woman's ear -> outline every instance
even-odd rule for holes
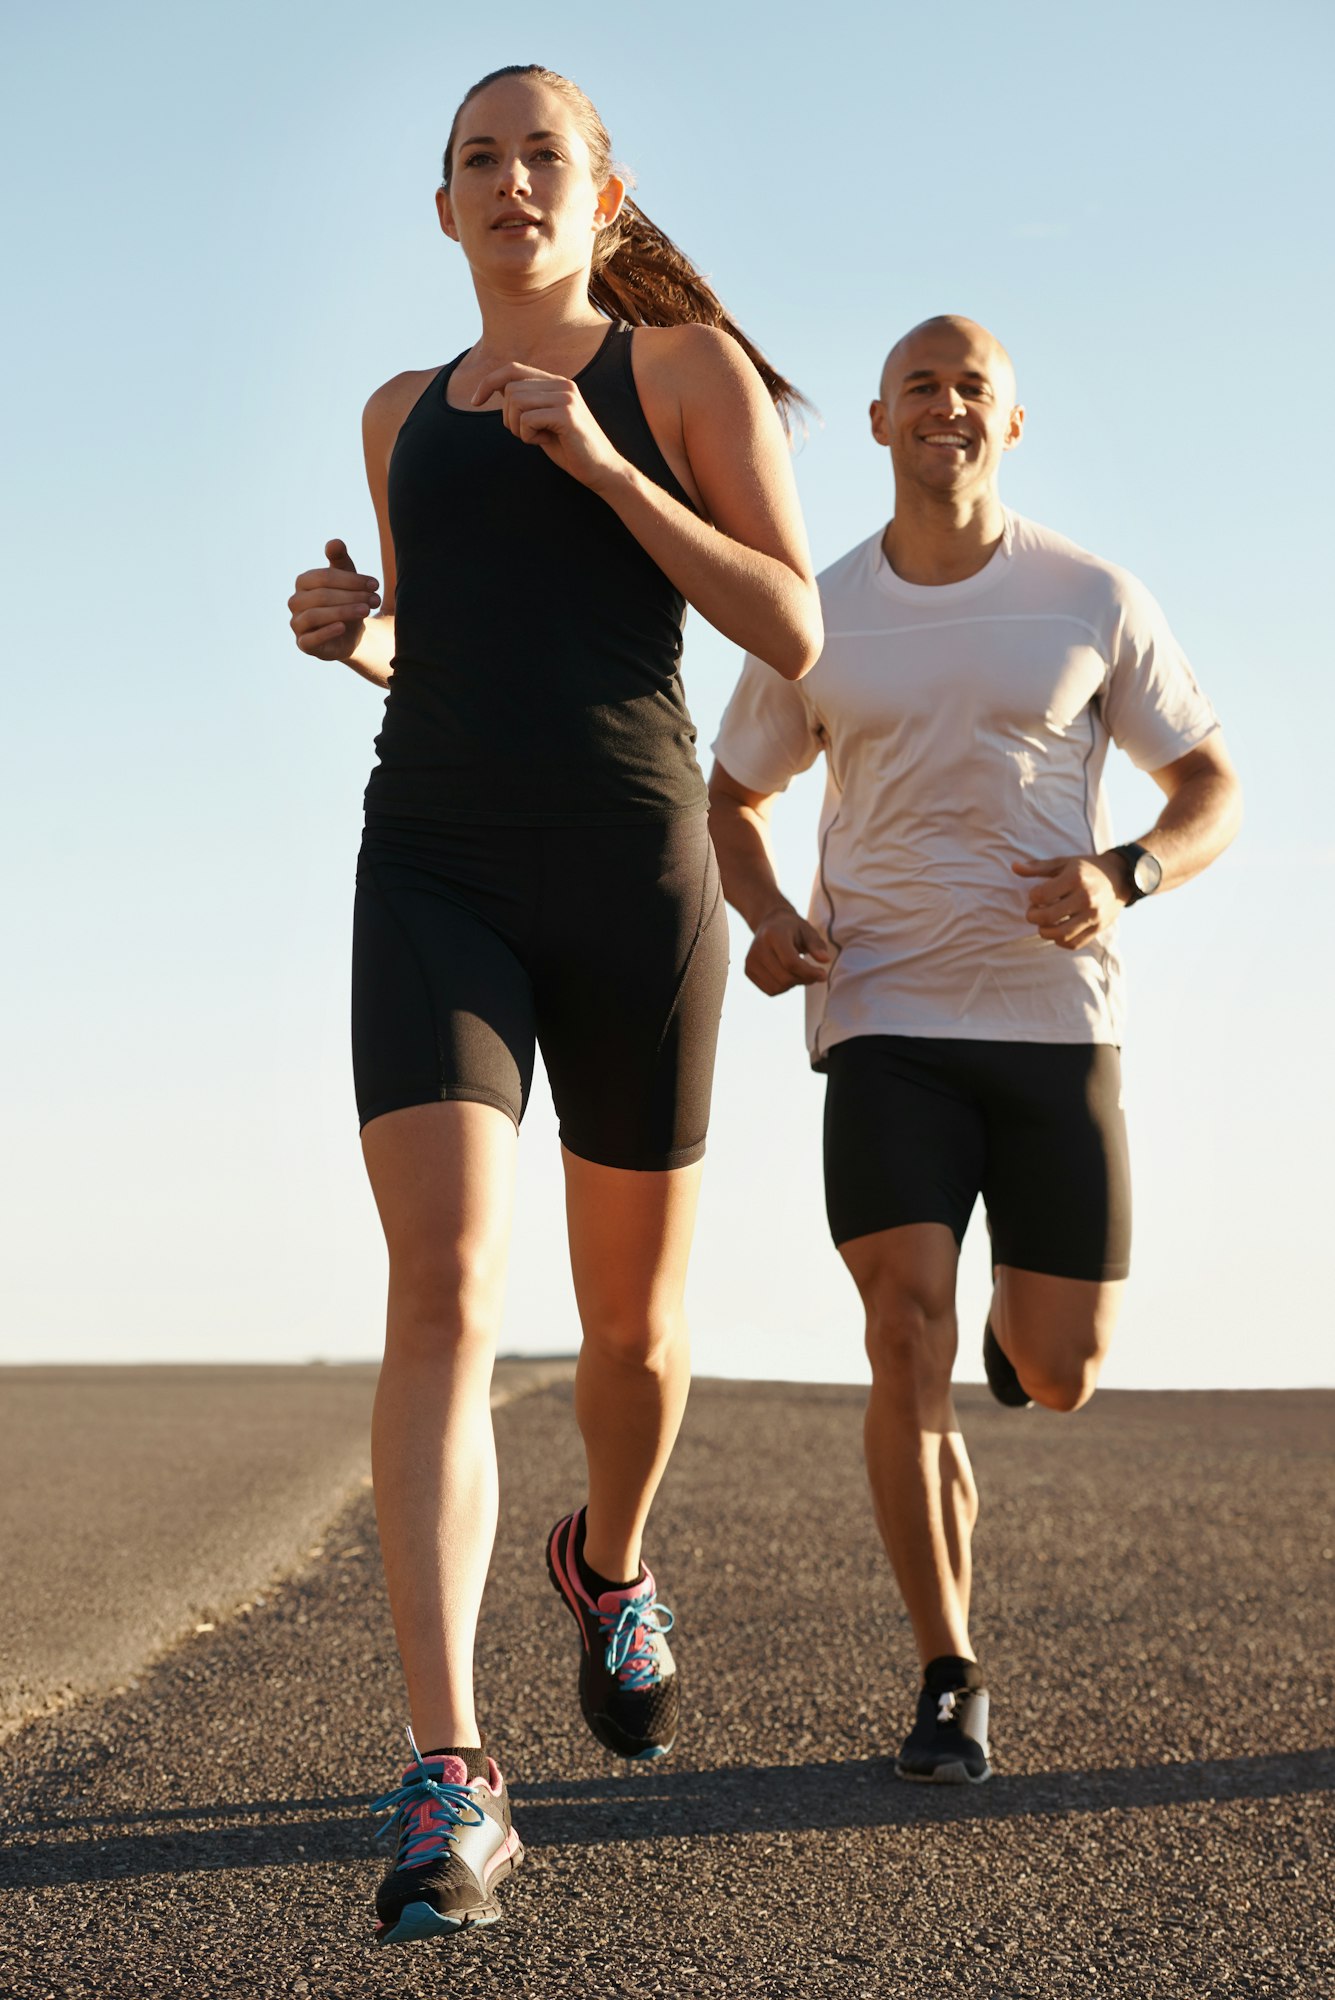
[[[613,173],[607,179],[598,194],[595,212],[594,228],[598,230],[604,229],[616,220],[621,211],[627,192],[626,183]]]
[[[435,199],[440,226],[444,234],[457,242],[459,239],[458,230],[453,214],[449,191],[442,185],[436,190]]]

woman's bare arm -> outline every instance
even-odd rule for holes
[[[302,573],[289,600],[290,622],[299,648],[313,657],[345,663],[382,690],[389,684],[395,647],[394,613],[396,574],[387,498],[389,458],[404,418],[437,370],[402,373],[374,392],[363,413],[363,441],[367,478],[377,521],[383,581],[357,571],[344,543],[336,538],[325,545],[327,568]]]
[[[525,442],[534,443],[607,502],[691,605],[728,638],[755,654],[787,679],[799,679],[816,661],[823,642],[820,608],[786,440],[771,401],[752,364],[735,341],[712,328],[654,329],[644,352],[651,375],[669,371],[680,412],[681,438],[692,479],[708,519],[702,519],[616,452],[587,407],[575,382],[515,362],[495,368],[480,381],[473,400],[480,406],[499,393],[508,427]]]

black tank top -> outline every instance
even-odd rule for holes
[[[447,386],[461,355],[434,378],[400,429],[389,466],[388,501],[397,571],[393,673],[365,805],[375,814],[513,824],[613,824],[705,810],[707,799],[679,674],[685,600],[604,500],[507,429],[499,412],[463,412],[448,405]],[[644,417],[631,369],[631,329],[614,324],[577,380],[593,416],[621,455],[686,506],[692,504],[667,464]]]

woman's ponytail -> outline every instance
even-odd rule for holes
[[[601,234],[588,288],[591,302],[611,318],[634,324],[662,327],[695,323],[719,328],[736,340],[756,368],[787,428],[791,429],[796,412],[810,407],[795,386],[780,374],[737,325],[706,280],[675,244],[627,197],[616,220]]]

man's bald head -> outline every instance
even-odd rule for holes
[[[916,489],[932,504],[942,500],[955,510],[988,494],[987,507],[997,504],[997,479],[1003,455],[1020,441],[1025,414],[1018,405],[1014,368],[1004,347],[988,329],[961,315],[936,315],[913,327],[894,344],[883,367],[879,396],[870,409],[872,435],[878,444],[889,448],[894,466],[898,506]]]
[[[1016,374],[1010,356],[996,336],[980,324],[962,315],[940,314],[924,320],[900,337],[887,355],[881,375],[880,399],[890,401],[900,378],[912,370],[925,349],[940,349],[959,359],[966,350],[972,360],[982,363],[999,401],[1013,407],[1017,400]]]

